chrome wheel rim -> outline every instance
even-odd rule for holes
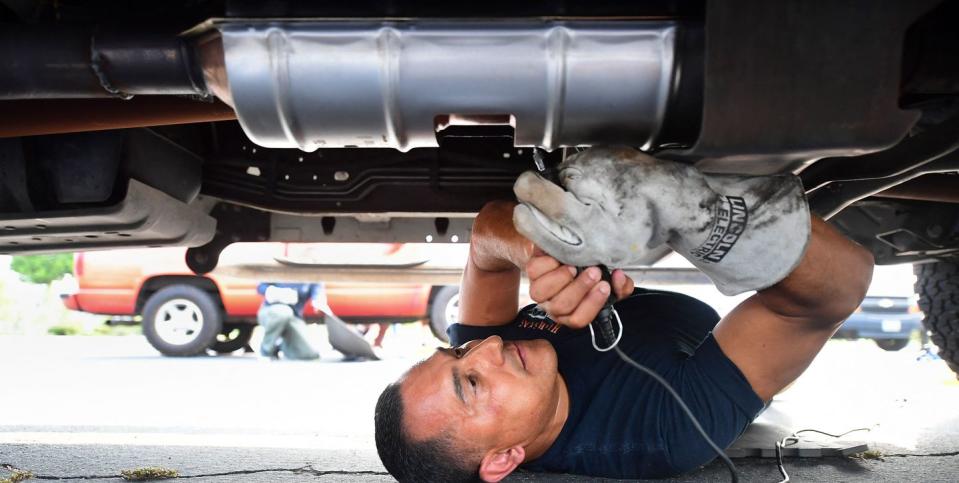
[[[459,311],[459,300],[460,296],[458,292],[457,294],[453,295],[447,303],[444,312],[444,320],[446,324],[446,328],[453,324],[457,323],[458,319]]]
[[[154,326],[158,337],[170,345],[185,345],[195,340],[199,335],[204,323],[202,311],[194,302],[186,299],[179,298],[170,300],[160,306],[154,318]]]

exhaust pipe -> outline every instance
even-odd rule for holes
[[[18,26],[0,27],[0,68],[4,73],[0,78],[0,110],[9,115],[0,118],[0,138],[215,121],[236,119],[230,104],[229,91],[218,87],[226,84],[224,72],[211,66],[222,65],[222,46],[216,33],[194,38],[186,36],[98,31],[92,28],[64,28],[36,30]],[[226,103],[216,102],[215,95]]]
[[[135,33],[99,32],[92,28],[57,29],[43,30],[17,26],[2,26],[0,30],[0,66],[5,74],[0,77],[0,100],[54,99],[71,98],[129,98],[135,95],[182,95],[209,96],[198,61],[190,40],[174,35]]]
[[[438,146],[436,133],[446,125],[458,123],[510,123],[515,129],[515,145],[548,148],[625,144],[648,147],[664,143],[663,125],[698,126],[700,105],[679,114],[669,112],[673,100],[689,89],[701,96],[701,76],[685,74],[677,55],[678,25],[667,21],[461,21],[413,20],[409,21],[227,21],[218,24],[224,53],[226,78],[215,83],[220,92],[228,79],[231,100],[243,129],[253,142],[271,148],[298,148],[305,151],[334,147],[387,147],[405,151],[415,148]],[[204,71],[215,72],[216,63],[204,65]],[[678,121],[666,116],[686,116]]]
[[[245,133],[255,143],[272,148],[387,147],[404,151],[421,147],[438,147],[437,132],[455,124],[508,124],[513,126],[516,147],[536,146],[551,150],[563,147],[624,144],[650,148],[690,144],[698,137],[702,92],[702,28],[669,21],[525,20],[456,21],[445,20],[369,21],[226,21],[212,22],[182,35],[122,33],[80,28],[39,31],[16,26],[0,29],[0,66],[10,75],[0,78],[0,99],[36,103],[38,99],[130,98],[137,95],[171,95],[219,99],[234,108]],[[150,111],[159,124],[230,118],[223,105],[210,104],[187,119]],[[118,111],[105,120],[113,128],[152,123]],[[55,131],[101,129],[99,121],[86,125],[54,126]],[[5,135],[47,133],[49,126],[32,129],[5,129]],[[212,24],[219,32],[206,30]]]

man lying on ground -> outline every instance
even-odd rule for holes
[[[725,448],[737,438],[771,398],[799,376],[846,317],[859,305],[870,282],[873,262],[870,254],[816,217],[810,217],[800,182],[794,177],[742,177],[705,175],[686,165],[658,160],[628,149],[593,149],[570,157],[560,167],[560,187],[530,172],[519,178],[514,189],[521,204],[489,203],[476,218],[460,294],[460,322],[449,329],[452,349],[439,349],[384,390],[375,408],[376,445],[383,464],[401,482],[499,481],[520,466],[529,470],[624,478],[664,477],[690,471],[716,456],[666,389],[612,352],[595,351],[587,327],[603,306],[611,290],[619,300],[615,305],[625,330],[618,346],[630,357],[658,373],[676,389],[715,442]],[[665,243],[706,273],[726,295],[758,290],[723,318],[697,299],[674,293],[639,288],[619,269],[608,284],[594,265],[626,266]],[[521,269],[529,276],[530,297],[539,304],[517,309]]]

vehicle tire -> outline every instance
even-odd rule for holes
[[[201,289],[186,285],[172,285],[157,291],[146,302],[142,313],[143,319],[143,332],[150,344],[161,353],[168,356],[194,356],[202,354],[211,346],[222,329],[222,314],[219,306],[212,295]]]
[[[459,286],[442,286],[436,293],[430,307],[430,327],[431,331],[435,337],[445,342],[450,342],[446,331],[449,326],[457,321],[458,317],[459,303]]]
[[[220,332],[215,338],[213,342],[209,348],[219,354],[228,354],[247,346],[252,337],[254,326],[250,324],[236,323],[231,324],[225,324]]]
[[[915,288],[919,298],[919,306],[924,315],[923,324],[931,334],[931,339],[939,348],[939,356],[959,375],[959,261],[940,261],[938,262],[913,265],[917,279]]]
[[[909,339],[874,339],[875,343],[882,349],[886,351],[898,351],[906,347],[909,343]]]

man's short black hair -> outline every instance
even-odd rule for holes
[[[478,472],[478,463],[468,467],[461,466],[464,460],[473,460],[459,453],[453,445],[453,438],[447,433],[439,437],[423,441],[413,441],[403,425],[404,405],[400,392],[400,384],[396,382],[386,387],[378,399],[375,409],[375,440],[379,456],[387,470],[401,483],[412,482],[431,482],[472,483],[481,481]]]

